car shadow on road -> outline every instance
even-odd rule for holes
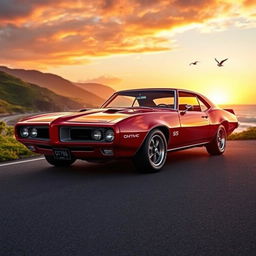
[[[193,160],[202,159],[209,159],[210,156],[209,155],[204,148],[194,148],[196,149],[182,150],[184,151],[169,152],[168,155],[166,164],[178,164],[181,162],[185,162]]]
[[[121,175],[125,176],[138,175],[140,174],[136,171],[134,166],[131,160],[127,159],[123,159],[119,160],[115,160],[105,163],[89,163],[85,161],[81,161],[79,160],[74,163],[71,167],[51,167],[47,168],[48,172],[56,174],[72,176],[72,175],[77,176],[75,175],[82,176],[112,176],[110,175],[116,176]],[[200,148],[201,149],[194,149],[168,153],[167,161],[165,166],[163,170],[177,169],[185,164],[190,164],[197,163],[197,166],[203,159],[203,162],[208,161],[210,157],[205,150]]]

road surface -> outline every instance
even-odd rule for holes
[[[256,141],[230,141],[225,156],[209,157],[204,148],[198,148],[185,151],[170,153],[167,165],[160,173],[146,175],[136,174],[129,161],[114,162],[106,165],[94,164],[77,161],[72,168],[51,168],[43,159],[31,159],[27,162],[10,164],[6,163],[0,167],[0,256],[21,255],[27,256],[52,255],[116,256],[135,256],[154,255],[159,256],[186,255],[207,256],[256,255]]]
[[[40,113],[24,113],[18,114],[4,115],[0,115],[0,121],[2,121],[6,123],[8,125],[12,126],[16,124],[19,120],[25,117],[31,116],[39,114],[42,114],[42,112],[38,112]]]

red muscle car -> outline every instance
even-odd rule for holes
[[[75,112],[53,113],[34,116],[24,119],[17,123],[15,130],[16,138],[31,150],[44,155],[47,161],[53,166],[70,166],[77,158],[89,161],[99,161],[129,157],[133,159],[137,170],[141,172],[156,172],[164,166],[168,152],[199,146],[205,146],[209,154],[214,155],[224,154],[227,136],[239,125],[237,119],[232,109],[220,109],[204,96],[191,91],[180,89],[142,89],[126,90],[115,93],[104,103],[100,109],[86,109]]]

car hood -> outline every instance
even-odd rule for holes
[[[80,112],[62,112],[45,114],[31,117],[21,120],[24,123],[50,123],[57,120],[66,122],[75,123],[115,123],[134,115],[138,115],[144,113],[164,111],[160,109],[148,108],[118,108],[116,109],[93,109]]]

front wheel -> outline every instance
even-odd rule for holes
[[[220,155],[224,153],[226,146],[227,134],[224,126],[222,125],[220,125],[214,138],[210,143],[206,145],[206,148],[209,154],[214,155]]]
[[[134,163],[136,168],[138,172],[143,173],[151,173],[159,171],[164,165],[166,161],[167,153],[167,144],[165,136],[160,130],[156,129],[150,132],[150,133],[137,153],[134,158]]]
[[[75,162],[76,159],[66,160],[56,160],[53,156],[47,155],[45,155],[45,158],[48,163],[54,166],[59,167],[67,167],[71,165]]]

